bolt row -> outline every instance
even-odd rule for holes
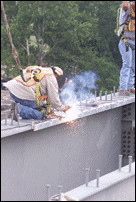
[[[18,126],[20,126],[20,123],[19,114],[17,114]],[[5,115],[5,125],[7,125],[7,112]],[[11,115],[11,125],[13,125],[13,112]]]
[[[85,186],[88,187],[89,177],[89,173],[90,169],[88,168],[86,168],[85,171]],[[98,189],[99,185],[100,171],[100,169],[96,169],[96,186]],[[48,184],[46,185],[47,189],[47,201],[49,201],[50,195],[50,187],[52,187]],[[62,186],[59,185],[58,188],[58,201],[61,201],[61,194]],[[121,171],[122,163],[122,155],[117,156],[119,157],[119,164],[118,168],[120,172]],[[132,157],[133,156],[128,156],[129,162],[129,172],[131,172]]]

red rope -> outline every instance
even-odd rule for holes
[[[11,44],[12,48],[12,52],[15,60],[20,70],[22,70],[20,60],[19,62],[19,58],[16,50],[13,43],[12,38],[9,27],[7,19],[4,8],[3,1],[1,1],[1,7],[2,11],[5,24],[8,34],[9,40]]]

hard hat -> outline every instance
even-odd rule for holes
[[[54,68],[55,73],[59,75],[59,76],[62,75],[63,75],[63,70],[60,68],[56,66]]]

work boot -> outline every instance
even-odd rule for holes
[[[119,95],[122,95],[129,96],[129,91],[127,90],[120,90],[119,93]]]
[[[135,88],[131,89],[130,88],[130,93],[135,94]]]

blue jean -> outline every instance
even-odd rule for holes
[[[135,73],[135,50],[131,50],[130,46],[128,51],[126,51],[126,46],[125,42],[121,39],[119,43],[119,50],[122,57],[122,67],[120,73],[120,90],[129,89],[130,89],[134,88],[134,84],[135,80],[134,81]],[[131,45],[134,49],[135,49],[135,41],[128,39],[127,40]]]
[[[35,119],[42,120],[43,118],[43,113],[42,113],[36,109],[37,107],[36,101],[32,101],[20,99],[15,96],[10,92],[9,92],[12,99],[16,102],[17,102],[18,107],[19,111],[19,116],[23,118],[24,119]]]

